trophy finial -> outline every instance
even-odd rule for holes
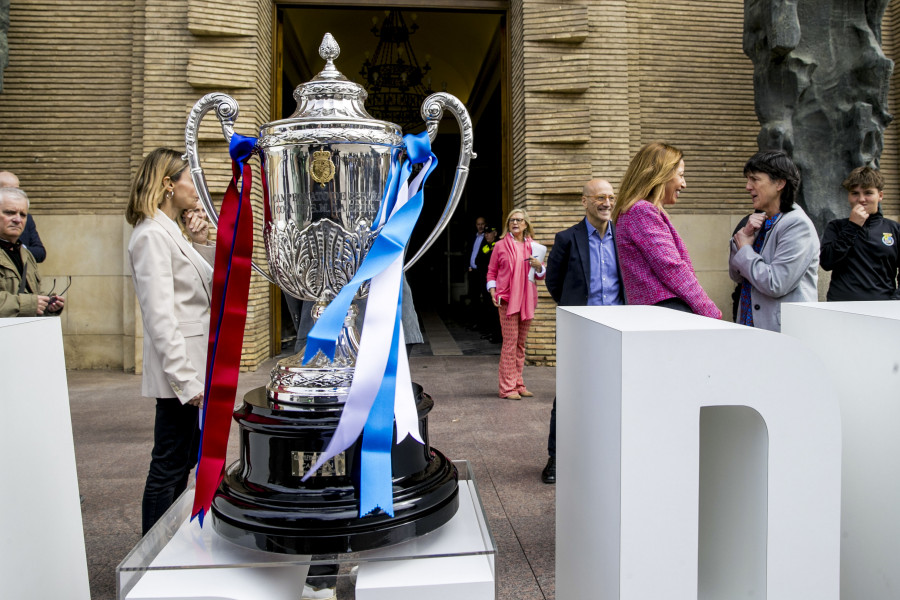
[[[319,48],[319,53],[321,58],[325,59],[329,64],[340,55],[340,48],[333,36],[329,33],[325,33],[323,40]]]

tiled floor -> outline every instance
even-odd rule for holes
[[[555,369],[546,367],[526,367],[525,380],[536,397],[519,401],[497,399],[497,356],[500,346],[481,339],[480,334],[446,317],[441,321],[460,351],[445,350],[453,355],[434,356],[430,344],[415,348],[410,363],[413,380],[421,383],[436,402],[428,420],[432,444],[451,458],[470,460],[499,550],[498,559],[499,600],[538,600],[554,598],[554,488],[540,483],[540,472],[546,461],[546,434],[555,385]],[[68,378],[80,491],[85,497],[83,517],[92,600],[115,599],[115,567],[140,538],[140,500],[150,452],[154,414],[154,401],[140,398],[140,377],[119,372],[69,371]],[[238,399],[247,391],[264,384],[274,363],[272,358],[256,372],[241,375]],[[237,454],[236,435],[231,435],[230,456]]]

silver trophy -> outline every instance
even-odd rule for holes
[[[312,313],[315,319],[357,271],[379,231],[373,229],[392,164],[403,153],[402,130],[395,124],[374,119],[363,107],[367,94],[363,87],[346,79],[333,65],[341,50],[331,34],[325,35],[318,52],[327,64],[314,79],[297,87],[293,94],[298,104],[293,116],[261,126],[257,143],[268,188],[266,222],[262,225],[269,272],[253,265],[264,277],[295,298],[316,302]],[[320,352],[309,365],[302,365],[303,353],[280,360],[266,389],[270,405],[287,410],[293,405],[345,400],[351,384],[359,343],[356,300],[348,311],[332,362]],[[473,151],[473,128],[467,110],[455,96],[439,92],[426,98],[420,110],[432,142],[445,109],[457,119],[461,134],[460,156],[451,193],[437,225],[405,268],[415,263],[444,230],[461,197]],[[203,115],[214,109],[226,140],[231,140],[239,110],[236,101],[224,93],[210,93],[199,100],[192,109],[185,131],[186,157],[201,200],[214,225],[219,220],[200,164],[197,148],[198,132]],[[368,284],[361,286],[357,301],[368,295]]]

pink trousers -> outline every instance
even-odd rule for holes
[[[498,371],[499,377],[499,396],[504,397],[510,394],[520,392],[526,389],[523,379],[523,371],[525,359],[525,347],[528,333],[532,320],[522,320],[519,313],[510,316],[506,315],[507,307],[504,302],[498,309],[503,340]]]

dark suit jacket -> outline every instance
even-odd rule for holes
[[[46,251],[38,234],[35,222],[31,214],[28,214],[25,228],[19,239],[27,248],[32,254],[38,263],[42,263],[46,256]]]
[[[553,246],[547,264],[546,286],[554,300],[559,306],[582,306],[587,304],[590,280],[590,253],[587,227],[584,218],[575,225],[556,234]],[[617,269],[621,298],[624,304],[624,287],[619,266],[617,261]],[[614,237],[615,235],[614,225],[610,221],[609,226]]]

